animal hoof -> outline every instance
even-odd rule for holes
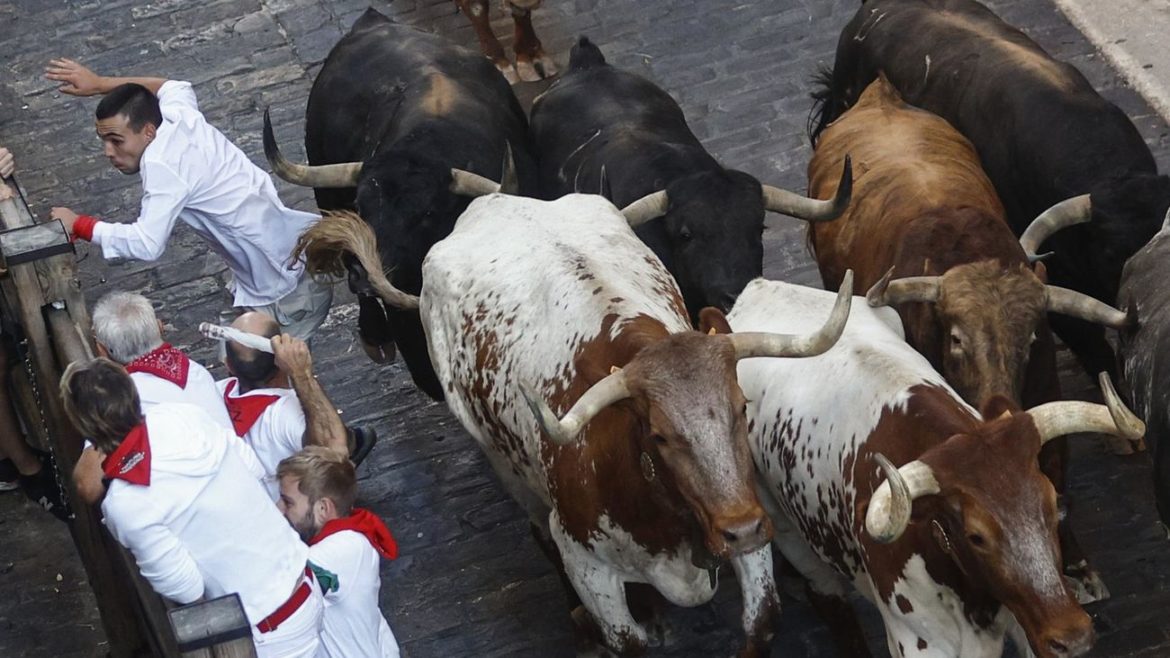
[[[552,59],[546,55],[540,55],[532,59],[518,56],[516,64],[516,69],[519,75],[520,79],[526,82],[533,82],[555,76],[558,71]]]
[[[515,85],[521,79],[517,74],[516,70],[508,60],[504,60],[500,61],[496,61],[495,64],[497,68],[510,85]]]
[[[377,345],[361,341],[362,346],[368,357],[376,363],[382,364],[390,362],[394,360],[396,353],[396,348],[395,343],[389,342],[381,345]]]
[[[1079,604],[1083,605],[1094,602],[1109,599],[1111,594],[1097,572],[1090,567],[1084,560],[1074,565],[1069,565],[1064,568],[1066,585],[1075,596]]]

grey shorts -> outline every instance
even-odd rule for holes
[[[257,307],[251,307],[246,310],[264,312],[276,319],[281,326],[282,332],[308,342],[313,334],[326,318],[331,307],[333,295],[332,284],[328,280],[318,281],[308,274],[303,274],[296,288],[285,296],[273,303]]]

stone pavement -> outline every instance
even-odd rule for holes
[[[16,152],[20,178],[35,212],[46,216],[50,205],[65,205],[109,219],[132,220],[140,197],[136,177],[122,177],[105,163],[91,125],[94,100],[62,96],[39,73],[51,56],[70,56],[109,74],[157,74],[193,81],[206,116],[265,168],[260,141],[261,113],[271,105],[277,135],[290,157],[300,158],[306,95],[328,49],[368,4],[363,0],[161,0],[148,4],[116,0],[10,0],[0,4],[0,142]],[[383,566],[382,606],[407,656],[570,656],[568,620],[558,580],[529,537],[525,519],[499,486],[474,443],[445,410],[414,391],[400,362],[379,368],[368,361],[354,338],[356,310],[341,288],[331,320],[313,346],[320,376],[349,423],[373,424],[383,438],[361,470],[363,503],[384,517],[401,542],[402,557]],[[804,134],[811,74],[832,59],[837,33],[856,9],[856,0],[551,0],[534,15],[538,33],[563,67],[577,34],[589,34],[613,63],[653,78],[679,100],[697,135],[719,159],[773,184],[802,190],[809,149]],[[1090,607],[1101,636],[1092,656],[1170,656],[1170,554],[1155,527],[1146,458],[1109,456],[1094,442],[1078,443],[1072,481],[1078,505],[1073,514],[1084,544],[1113,591],[1113,600]],[[0,656],[96,656],[104,653],[102,633],[82,571],[63,528],[13,494],[0,497]],[[110,289],[140,290],[155,300],[173,342],[210,364],[215,347],[194,332],[199,321],[216,319],[225,302],[223,266],[182,226],[158,263],[105,262],[95,248],[79,247],[84,284],[91,303]],[[991,5],[1057,56],[1075,64],[1134,120],[1163,165],[1170,154],[1166,125],[1047,0],[995,0]],[[732,579],[726,579],[714,605],[669,612],[669,644],[655,656],[729,655],[737,644],[738,596]],[[805,250],[802,226],[794,220],[769,216],[764,267],[768,276],[816,285],[818,277]],[[373,6],[407,23],[474,47],[474,34],[451,0],[374,0]],[[832,656],[826,631],[799,597],[787,596],[775,656]],[[1072,395],[1086,392],[1088,383],[1062,354],[1063,382]],[[289,205],[313,209],[310,191],[277,183]],[[875,652],[884,642],[872,611],[866,619]],[[496,31],[510,43],[511,25],[496,6]],[[527,98],[541,87],[517,88]]]

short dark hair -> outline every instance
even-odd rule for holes
[[[90,437],[97,447],[107,453],[113,452],[131,430],[141,422],[142,414],[139,396],[132,379],[122,366],[105,357],[100,357],[87,361],[73,362],[66,370],[61,379],[60,388],[66,414],[83,436]]]
[[[247,389],[261,388],[277,371],[274,355],[269,353],[242,346],[230,341],[226,345],[226,363],[231,371]],[[267,338],[273,338],[280,335],[280,326],[273,321],[272,326],[260,334]]]
[[[158,98],[142,85],[135,83],[126,83],[115,88],[105,95],[96,108],[96,119],[102,120],[121,114],[126,116],[128,125],[133,131],[138,132],[149,122],[157,128],[163,123]]]

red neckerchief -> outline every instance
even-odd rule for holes
[[[389,559],[395,559],[398,553],[397,544],[384,522],[376,515],[368,510],[361,508],[354,508],[349,516],[331,520],[325,523],[321,530],[307,543],[311,546],[331,535],[341,531],[352,530],[364,535],[379,554],[383,557]]]
[[[121,479],[132,484],[144,486],[149,486],[151,477],[151,452],[147,430],[144,421],[131,430],[122,441],[118,448],[103,461],[102,466],[105,476],[112,479]]]
[[[148,353],[137,358],[126,365],[126,369],[128,373],[142,372],[150,374],[175,384],[184,389],[187,382],[190,364],[189,358],[181,351],[165,343]]]
[[[282,398],[278,395],[242,395],[234,398],[230,393],[235,389],[238,379],[230,379],[227,384],[224,393],[224,400],[236,434],[241,437],[245,436],[268,407]]]

